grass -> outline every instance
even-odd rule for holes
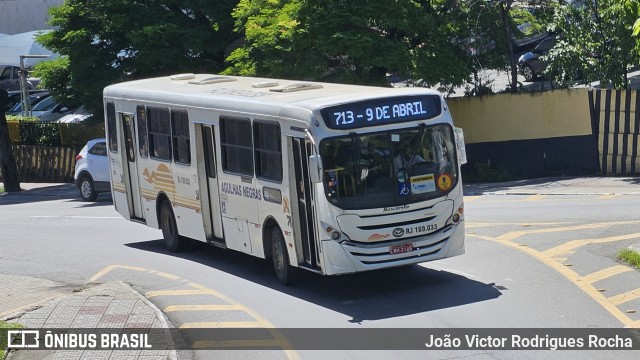
[[[3,185],[0,184],[0,193],[4,192],[4,188]]]
[[[16,323],[12,323],[3,321],[0,321],[0,360],[6,359],[5,358],[6,354],[5,349],[6,343],[7,345],[6,334],[7,336],[6,330],[9,329],[13,329],[20,328],[23,326],[21,325]]]
[[[623,249],[618,252],[617,258],[628,263],[629,264],[637,268],[640,268],[640,254],[639,252],[628,249]]]

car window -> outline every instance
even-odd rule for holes
[[[88,152],[89,154],[103,156],[107,156],[106,142],[97,142]]]
[[[50,96],[40,101],[35,105],[32,107],[32,111],[47,111],[53,109],[57,104],[55,100],[52,96]]]
[[[536,50],[541,52],[550,50],[555,44],[555,38],[553,37],[549,37],[540,42],[536,47]]]
[[[2,75],[0,75],[0,80],[4,80],[9,79],[10,75],[11,68],[8,68],[8,67],[3,70]]]

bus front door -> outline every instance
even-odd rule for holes
[[[136,157],[136,142],[134,118],[133,114],[126,114],[122,113],[120,114],[124,140],[125,150],[124,160],[127,166],[123,166],[126,194],[127,192],[127,200],[131,219],[136,219],[140,220],[144,219],[144,215],[142,208],[138,171]]]
[[[294,160],[295,184],[291,184],[291,197],[296,200],[292,202],[292,213],[294,220],[294,230],[296,234],[296,245],[302,247],[305,265],[318,270],[321,264],[316,235],[313,192],[309,175],[308,158],[313,152],[313,148],[311,143],[305,139],[299,138],[291,138],[291,149],[292,153],[289,158]]]
[[[200,197],[205,234],[208,240],[212,241],[216,245],[222,245],[224,241],[220,202],[220,195],[218,181],[216,174],[216,152],[214,132],[215,127],[210,125],[196,124],[196,135],[198,163],[199,185]]]

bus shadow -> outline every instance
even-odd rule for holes
[[[421,313],[480,302],[498,298],[505,288],[492,283],[486,284],[451,272],[436,270],[417,265],[338,276],[324,276],[301,270],[297,285],[289,287],[280,284],[276,278],[270,262],[243,254],[210,247],[202,243],[193,244],[186,252],[176,254],[168,252],[164,247],[161,240],[126,244],[132,248],[175,256],[202,264],[224,272],[340,313],[351,317],[350,322],[357,323],[364,321],[385,319]]]

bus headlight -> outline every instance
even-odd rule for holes
[[[460,206],[456,212],[454,213],[450,219],[449,223],[453,224],[457,224],[461,219],[462,216],[464,212],[463,206]]]
[[[337,241],[343,238],[343,234],[339,231],[333,227],[324,223],[321,223],[323,229],[333,240]]]

